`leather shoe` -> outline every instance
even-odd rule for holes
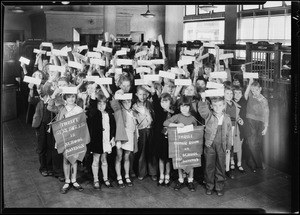
[[[233,179],[235,178],[231,171],[228,171],[225,173],[228,178]]]
[[[58,175],[58,179],[60,182],[64,182],[65,181],[65,177],[59,176]]]
[[[151,179],[154,181],[157,181],[157,176],[153,175],[152,177],[151,175]]]
[[[195,190],[195,187],[193,182],[189,182],[188,185],[188,189],[192,192],[196,191]]]
[[[225,193],[221,190],[222,191],[217,191],[217,195],[219,196],[223,196],[224,194]]]
[[[208,189],[206,189],[206,194],[208,195],[212,195],[212,191]]]
[[[40,171],[41,175],[45,177],[49,176],[48,175],[48,173],[45,169],[44,171]]]
[[[75,189],[81,192],[82,190],[83,192],[83,187],[75,181],[75,182],[72,183],[72,184],[74,188]]]
[[[62,194],[66,194],[68,191],[69,189],[70,191],[71,187],[70,183],[65,183],[63,187],[62,187],[60,191]]]
[[[99,181],[95,182],[94,181],[93,187],[94,189],[99,190],[101,189]]]
[[[178,181],[175,186],[174,189],[175,190],[177,191],[181,189],[182,187],[183,189],[184,184]]]

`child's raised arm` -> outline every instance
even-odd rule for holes
[[[250,91],[251,85],[253,82],[253,78],[250,78],[249,81],[249,83],[244,94],[245,99],[248,100],[248,98]]]

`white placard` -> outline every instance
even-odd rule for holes
[[[63,91],[60,93],[65,94],[77,94],[78,90],[77,91],[77,87],[58,87]]]
[[[100,59],[101,58],[101,54],[97,52],[89,52],[88,51],[87,56],[91,58],[96,58]]]
[[[141,51],[135,54],[136,59],[137,58],[143,56],[147,54],[147,51],[145,50],[143,51]]]
[[[224,65],[219,65],[219,70],[221,71],[225,71],[225,69]]]
[[[206,90],[205,92],[205,96],[207,97],[211,97],[224,96],[224,89],[214,89],[210,90]]]
[[[112,78],[100,78],[95,81],[95,82],[100,85],[111,84],[112,84]]]
[[[227,59],[230,58],[234,58],[234,57],[233,53],[229,53],[227,54],[223,54],[219,55],[219,60]]]
[[[45,54],[46,54],[46,51],[45,50],[35,49],[34,48],[33,53],[40,54],[38,53]]]
[[[191,79],[175,79],[175,85],[181,85],[188,86],[192,85],[192,83]]]
[[[260,78],[259,77],[258,73],[256,73],[244,72],[243,75],[244,80],[245,79],[249,78],[250,79],[251,78],[256,79]]]
[[[101,48],[100,48],[102,51],[112,53],[112,48],[101,46]]]
[[[164,59],[153,59],[155,60],[151,60],[152,64],[156,65],[157,64],[164,64],[165,63]]]
[[[28,76],[24,76],[23,82],[30,83],[38,85],[42,84],[41,83],[41,79],[35,78]]]
[[[88,50],[88,46],[86,45],[82,45],[84,46],[79,46],[78,48],[80,52],[83,50]]]
[[[93,64],[103,66],[105,66],[105,61],[101,59],[94,58],[90,58],[90,63]]]
[[[183,128],[177,127],[177,133],[185,133],[194,131],[194,128],[192,124],[190,125],[184,126]]]
[[[195,61],[195,57],[193,56],[183,56],[185,55],[181,56],[182,57],[181,60],[186,61]]]
[[[115,74],[121,75],[122,73],[122,68],[115,68]]]
[[[161,70],[159,72],[159,76],[164,77],[162,78],[175,79],[175,73],[170,72],[166,72]]]
[[[102,41],[100,40],[98,40],[97,47],[97,49],[101,49],[102,43]]]
[[[72,51],[72,48],[67,46],[64,47],[60,50],[63,51],[67,52]]]
[[[83,65],[77,62],[73,61],[68,61],[68,66],[71,67],[79,69],[83,70],[81,69],[83,69]]]
[[[79,60],[87,61],[87,57],[80,54],[76,52],[73,53],[73,54],[75,57],[81,59]]]
[[[42,46],[45,47],[53,47],[53,44],[48,42],[42,42]]]
[[[128,48],[123,48],[125,47],[121,48],[121,50],[125,50],[126,52],[130,52],[130,49]]]
[[[66,69],[65,70],[65,66],[59,66],[53,65],[49,65],[49,71],[58,71],[62,73],[65,73]]]
[[[192,64],[192,61],[188,60],[179,60],[178,63],[178,67],[182,67],[184,65]]]
[[[184,53],[185,55],[194,56],[196,52],[195,50],[184,50]]]
[[[209,57],[209,53],[207,53],[199,57],[198,58],[199,61],[204,59],[208,57]]]
[[[162,37],[162,35],[158,35],[158,39],[160,46],[160,47],[164,47],[164,43]]]
[[[106,31],[104,35],[105,37],[105,41],[108,42],[109,40],[109,33],[107,32]]]
[[[52,56],[52,52],[46,52],[46,56]]]
[[[219,83],[211,82],[207,82],[206,88],[224,88],[224,85]]]
[[[102,48],[99,48],[93,47],[93,51],[95,52],[99,52],[103,53],[104,52],[100,49]]]
[[[52,49],[52,54],[56,56],[68,56],[68,53],[65,51],[60,50],[56,49]]]
[[[142,73],[142,72],[146,73],[150,73],[151,71],[152,70],[148,67],[137,67],[136,70],[137,73]]]
[[[149,84],[149,81],[145,81],[144,79],[135,79],[134,82],[135,82],[135,86],[140,85],[148,85],[152,83],[150,82]]]
[[[131,100],[132,98],[132,93],[125,93],[123,94],[115,94],[115,99],[118,100]]]
[[[127,55],[127,50],[120,50],[116,52],[116,55],[120,56],[121,55]]]
[[[215,46],[215,44],[213,43],[204,43],[203,46],[204,47],[214,48]]]
[[[147,81],[159,81],[160,76],[158,75],[144,75],[144,80]]]
[[[227,78],[227,72],[211,72],[210,74],[210,78],[219,78],[224,79],[222,78]]]
[[[110,37],[114,42],[116,39],[116,37],[112,34],[111,33]]]
[[[133,64],[133,60],[131,59],[116,59],[116,62],[118,66],[125,65],[132,65]]]
[[[138,65],[141,66],[151,66],[152,64],[153,63],[149,60],[138,60]]]
[[[21,56],[19,60],[21,62],[27,65],[29,65],[30,61],[30,60],[26,58]]]
[[[96,82],[101,78],[98,76],[86,76],[86,80],[90,82]]]
[[[171,73],[177,74],[181,74],[185,75],[185,73],[183,69],[175,67],[171,67]]]
[[[154,53],[154,49],[155,47],[152,43],[149,50],[149,54],[152,55]]]

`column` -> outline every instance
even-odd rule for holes
[[[109,35],[112,34],[115,36],[116,36],[116,6],[114,5],[105,5],[104,8],[104,26],[103,33],[108,32],[109,32]]]

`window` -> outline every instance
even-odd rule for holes
[[[263,8],[267,8],[278,7],[282,7],[283,3],[282,1],[267,1],[264,5],[263,3]]]
[[[195,5],[186,5],[186,15],[195,15],[196,11],[196,9]]]
[[[214,13],[219,12],[225,12],[225,5],[215,5],[216,9],[215,7],[213,10]]]
[[[254,29],[253,38],[263,40],[268,38],[268,17],[258,17],[254,19]]]
[[[259,5],[242,5],[242,10],[246,10],[259,9]]]
[[[291,6],[291,1],[286,1],[284,2],[287,6]]]
[[[207,41],[219,43],[223,43],[224,41],[224,29],[225,21],[223,20],[218,20],[216,21],[210,21],[190,22],[184,23],[184,32],[183,39],[185,42],[188,41],[198,40],[203,41]]]

